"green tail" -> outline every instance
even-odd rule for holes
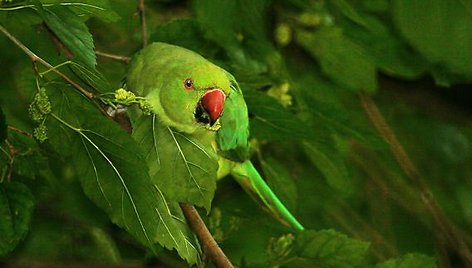
[[[244,162],[236,164],[233,169],[231,174],[235,177],[238,183],[255,199],[262,202],[277,219],[284,224],[300,231],[304,230],[304,228],[282,203],[269,187],[255,168],[251,162],[248,160]]]

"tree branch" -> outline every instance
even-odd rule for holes
[[[78,84],[61,72],[59,71],[50,64],[38,56],[33,52],[29,49],[15,37],[8,32],[1,24],[0,27],[0,31],[16,45],[26,54],[28,55],[33,62],[38,62],[47,68],[51,70],[59,76],[64,80],[70,84],[88,98],[93,99],[95,95]]]
[[[382,137],[390,146],[392,154],[403,171],[421,194],[421,200],[433,218],[433,222],[436,226],[445,236],[448,241],[450,246],[455,249],[467,265],[472,267],[472,255],[469,246],[465,241],[460,231],[444,214],[444,213],[435,199],[431,191],[427,185],[403,147],[396,137],[393,131],[387,123],[385,119],[382,115],[377,106],[370,96],[365,93],[359,95],[361,104],[369,119],[373,125]]]
[[[209,255],[215,265],[220,268],[232,268],[233,266],[230,261],[218,245],[207,228],[197,211],[192,205],[184,203],[180,203],[180,206],[189,224],[192,229],[197,235],[199,239],[203,246],[204,252]]]
[[[138,0],[138,10],[140,18],[141,24],[141,28],[142,46],[143,48],[146,47],[148,42],[147,29],[145,17],[145,9],[144,0]]]
[[[95,53],[97,56],[101,56],[102,57],[111,59],[124,62],[124,63],[128,64],[130,61],[130,57],[118,55],[107,53],[99,51],[96,50]]]

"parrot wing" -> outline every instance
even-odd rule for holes
[[[231,74],[227,73],[230,82],[231,92],[225,101],[225,106],[224,111],[220,119],[221,127],[217,132],[216,139],[220,152],[225,158],[238,162],[243,162],[249,158],[249,145],[248,147],[249,129],[248,112],[246,104],[243,97],[242,91],[234,78]]]

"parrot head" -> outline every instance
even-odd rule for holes
[[[191,133],[202,127],[215,131],[219,129],[219,119],[224,111],[224,104],[231,91],[231,83],[225,70],[210,62],[198,54],[184,48],[163,43],[153,43],[141,51],[134,61],[127,78],[127,85],[133,90],[145,98],[151,106],[151,110],[164,123],[181,131]]]

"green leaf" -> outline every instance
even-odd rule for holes
[[[180,210],[174,205],[168,204],[167,198],[157,186],[151,181],[145,159],[135,140],[116,124],[102,115],[93,104],[67,86],[57,87],[48,86],[49,94],[53,106],[52,113],[47,119],[46,123],[49,130],[49,139],[51,144],[60,155],[72,162],[76,168],[83,189],[87,196],[106,212],[113,222],[125,229],[133,236],[144,245],[154,251],[156,242],[169,249],[175,248],[181,257],[191,264],[199,262],[199,250],[193,235],[190,231]]]
[[[251,135],[259,139],[275,141],[289,139],[302,139],[308,137],[310,130],[305,127],[303,122],[292,113],[285,108],[274,98],[260,92],[251,90],[244,92],[244,97],[249,110],[250,120],[250,131]]]
[[[5,116],[1,107],[0,108],[0,145],[7,137],[7,126]]]
[[[390,259],[378,264],[374,267],[379,268],[433,268],[438,267],[435,258],[431,257],[421,254],[414,253],[412,254],[407,254],[399,258]]]
[[[102,93],[107,92],[111,92],[113,90],[110,84],[102,74],[98,70],[90,68],[78,62],[71,61],[70,67],[74,73],[78,76],[88,85],[93,88],[97,91]]]
[[[211,50],[215,50],[216,44],[204,39],[202,30],[197,22],[193,19],[176,19],[160,25],[155,29],[154,33],[150,36],[150,41],[159,42],[163,42],[178,45],[200,53],[205,52]]]
[[[437,78],[442,80],[442,84],[472,81],[472,48],[472,29],[471,31],[472,20],[471,5],[459,0],[448,1],[434,0],[435,1],[423,0],[411,1],[405,0],[394,0],[392,9],[394,21],[401,33],[412,46],[429,61],[438,68],[437,73],[441,76]]]
[[[328,184],[336,190],[341,193],[347,194],[352,191],[353,187],[351,178],[350,178],[344,162],[342,156],[336,152],[334,148],[319,143],[317,144],[305,142],[304,147],[306,153],[308,157],[311,161],[321,172],[325,178]]]
[[[41,0],[42,6],[50,6],[50,5],[67,7],[76,14],[76,16],[83,18],[95,17],[105,22],[115,22],[121,18],[116,12],[112,10],[112,6],[109,0],[70,0],[66,1],[60,0]]]
[[[389,75],[409,79],[414,79],[424,74],[429,64],[422,56],[412,50],[404,40],[394,35],[393,31],[380,19],[368,14],[363,14],[367,29],[351,23],[343,24],[344,33],[354,42],[363,48],[363,49],[373,60],[379,69]]]
[[[120,16],[116,12],[112,10],[112,4],[107,0],[72,0],[65,3],[62,1],[50,1],[53,2],[58,2],[62,6],[67,6],[79,17],[90,17],[92,16],[97,18],[106,22],[115,22],[119,20]]]
[[[216,172],[218,168],[217,157],[214,151],[211,143],[214,138],[213,132],[208,138],[206,133],[197,133],[194,135],[190,135],[176,131],[162,124],[155,115],[151,116],[144,115],[138,119],[134,127],[133,136],[145,153],[146,161],[150,170],[150,174],[153,182],[173,202],[185,202],[205,207],[209,212],[216,187],[216,181],[217,177]],[[208,132],[205,128],[203,131]]]
[[[96,58],[94,48],[93,38],[84,22],[73,12],[68,7],[62,6],[54,6],[49,8],[43,7],[38,4],[38,11],[51,31],[55,34],[74,55],[77,60],[85,63],[88,67],[95,68],[96,62]]]
[[[301,30],[296,31],[296,39],[299,44],[308,51],[311,55],[317,59],[323,72],[335,82],[341,86],[345,87],[354,91],[365,91],[372,92],[377,90],[376,66],[369,55],[363,48],[353,42],[343,34],[342,29],[337,27],[324,27],[316,31],[312,32]]]
[[[287,267],[323,267],[330,268],[353,267],[366,267],[367,263],[367,255],[369,247],[369,243],[360,240],[356,240],[333,230],[329,230],[313,231],[309,230],[301,233],[297,237],[292,252],[293,258],[287,258],[292,260],[287,263]]]
[[[0,258],[13,250],[26,235],[28,231],[34,206],[34,198],[28,187],[21,183],[17,182],[5,182],[0,184]]]
[[[225,49],[230,57],[237,62],[245,61],[245,55],[241,48],[242,40],[247,39],[261,40],[265,38],[266,18],[270,0],[258,1],[244,0],[228,1],[208,0],[194,1],[195,16],[205,33],[205,37],[211,40]]]
[[[335,0],[331,2],[336,6],[338,10],[342,12],[344,16],[345,16],[354,22],[364,27],[367,27],[367,23],[364,19],[363,17],[350,3],[345,0]]]

